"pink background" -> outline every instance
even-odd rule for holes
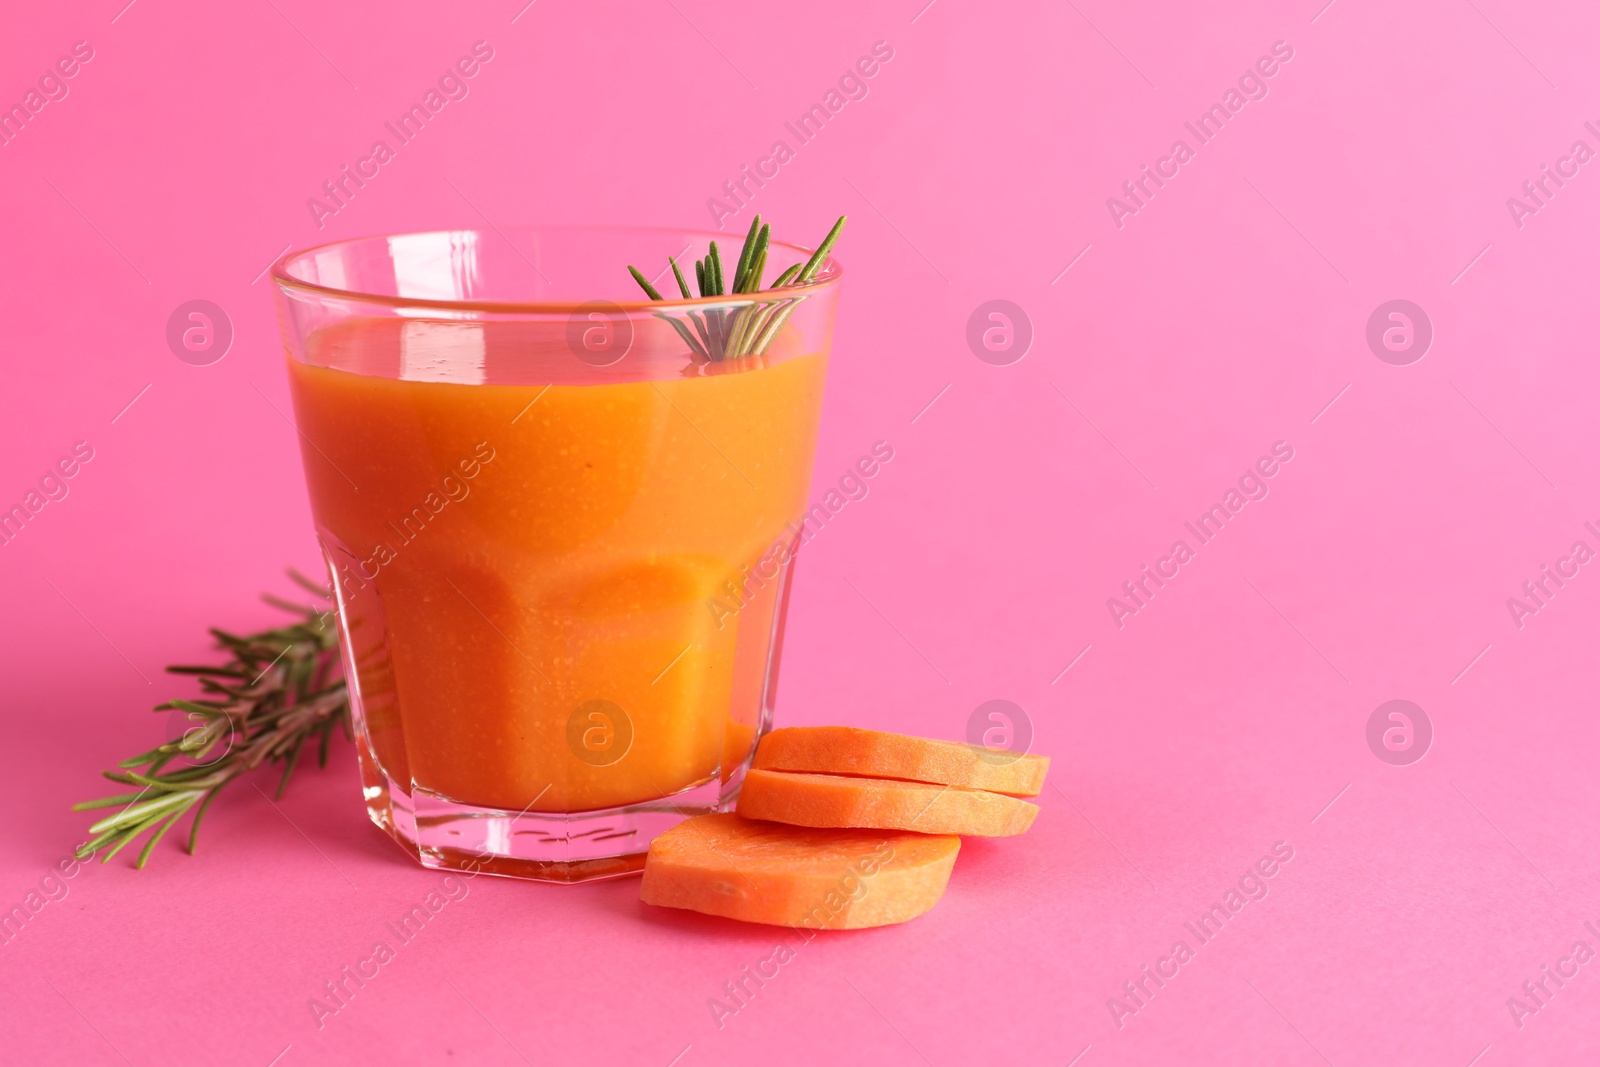
[[[708,224],[706,199],[757,157],[879,39],[895,56],[754,201],[788,239],[813,240],[844,210],[846,283],[817,470],[817,494],[881,438],[897,456],[807,550],[797,583],[779,717],[960,736],[981,701],[1015,700],[1055,763],[1038,822],[1026,839],[968,842],[940,907],[909,925],[815,940],[719,1031],[705,1002],[784,936],[776,930],[645,908],[632,879],[574,889],[479,879],[320,1031],[306,1002],[436,883],[364,821],[351,748],[297,780],[278,812],[248,786],[223,796],[192,859],[169,840],[142,874],[118,860],[81,871],[0,953],[6,1058],[29,1063],[860,1063],[1555,1064],[1600,1054],[1600,962],[1589,962],[1519,1027],[1506,1002],[1600,923],[1594,659],[1600,579],[1588,566],[1519,630],[1505,602],[1600,520],[1593,302],[1600,182],[1592,162],[1519,228],[1505,202],[1600,121],[1600,18],[1587,4],[1452,0],[1126,5],[903,0],[772,5],[683,0],[350,5],[100,0],[18,7],[0,40],[0,103],[11,104],[80,39],[95,56],[0,154],[5,389],[0,390],[0,504],[13,504],[78,440],[94,458],[0,555],[0,686],[10,742],[0,757],[0,906],[18,905],[88,824],[67,805],[102,792],[97,770],[158,740],[166,722],[143,709],[178,691],[161,666],[206,655],[205,626],[253,627],[276,617],[253,597],[316,562],[265,267],[288,245],[391,230],[536,222]],[[305,203],[479,39],[495,51],[469,88],[320,231]],[[1105,604],[1280,439],[1295,456],[1225,530],[1120,629]],[[1105,203],[1134,177],[1280,39],[1294,58],[1120,230]],[[216,365],[180,363],[163,339],[168,314],[195,297],[223,305],[237,337]],[[1366,346],[1367,316],[1395,297],[1425,308],[1437,335],[1421,362],[1393,367]],[[968,315],[996,297],[1024,307],[1036,336],[1020,363],[986,365],[965,344]],[[1367,748],[1368,715],[1397,697],[1422,706],[1436,734],[1421,762],[1391,767]],[[1280,840],[1294,856],[1208,946],[1184,930]],[[1106,1002],[1182,938],[1196,956],[1120,1028]]]

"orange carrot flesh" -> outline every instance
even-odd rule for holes
[[[849,727],[827,726],[823,727],[791,727],[774,730],[762,739],[752,765],[758,769],[900,779],[984,790],[1018,796],[1036,796],[1040,792],[1049,764],[1048,757],[1033,755],[1016,756],[967,744]]]
[[[896,780],[751,769],[745,776],[736,810],[744,817],[811,827],[844,827],[909,830],[926,833],[992,837],[1013,836],[1027,831],[1039,809],[1033,803],[996,793],[954,786]]]
[[[755,821],[731,813],[692,817],[653,839],[647,856],[640,893],[643,902],[769,925],[815,929],[856,929],[905,922],[930,910],[943,894],[961,843],[957,837],[867,829],[820,829]]]

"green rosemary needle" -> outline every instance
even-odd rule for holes
[[[708,361],[723,361],[763,353],[804,297],[795,297],[725,308],[709,308],[702,314],[689,310],[687,325],[679,315],[659,312],[656,316],[668,322],[697,356]],[[715,241],[710,242],[707,256],[694,262],[696,288],[701,298],[760,292],[770,245],[770,226],[754,216],[734,267],[731,288],[726,286],[720,249]],[[781,272],[767,291],[805,285],[814,279],[841,235],[848,217],[840,217],[806,263],[792,265]],[[653,302],[665,298],[638,269],[629,264],[629,273]],[[693,294],[674,257],[667,257],[683,299],[693,299]]]
[[[661,295],[654,287],[637,269],[630,265],[628,268],[634,279],[645,291],[653,301],[659,301],[663,299]]]
[[[691,293],[677,264],[675,259],[669,256],[669,263],[679,287],[683,297],[687,299],[691,298]]]

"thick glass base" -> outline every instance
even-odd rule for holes
[[[357,740],[367,810],[371,821],[426,867],[563,883],[576,883],[635,874],[642,869],[650,840],[685,818],[706,813],[733,810],[743,769],[726,783],[713,779],[659,800],[589,812],[557,813],[521,812],[462,804],[419,789],[408,790],[385,774],[358,731]]]

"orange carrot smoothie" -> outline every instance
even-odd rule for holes
[[[742,245],[729,233],[644,227],[515,225],[388,234],[342,240],[286,254],[271,270],[313,520],[331,579],[366,815],[423,866],[567,882],[619,876],[642,869],[650,839],[692,814],[732,810],[757,741],[774,717],[783,629],[809,487],[842,272],[830,253],[846,222],[841,216],[814,249],[771,239],[771,227],[753,216]]]
[[[560,380],[544,384],[495,384],[495,367],[537,367],[513,334],[479,331],[472,357],[489,370],[464,385],[453,323],[353,319],[315,332],[288,368],[315,523],[336,579],[364,730],[381,773],[407,788],[460,804],[537,812],[580,812],[656,800],[741,769],[761,724],[794,530],[805,508],[827,364],[825,351],[753,358],[747,367],[693,367],[643,380]],[[431,338],[440,372],[417,360],[417,337]],[[778,580],[749,581],[757,564]],[[413,360],[410,373],[392,373],[402,358]]]

